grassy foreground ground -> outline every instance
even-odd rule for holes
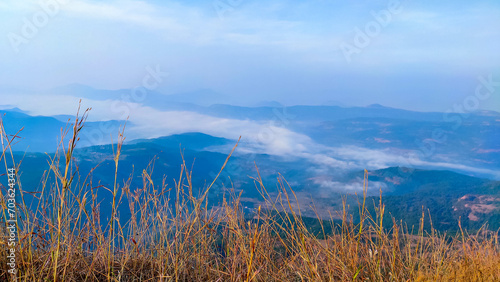
[[[9,273],[9,231],[6,227],[8,204],[7,187],[2,187],[3,222],[0,243],[0,281],[18,280],[23,281],[500,281],[500,251],[497,233],[484,230],[469,235],[465,230],[453,237],[433,231],[424,233],[423,226],[428,217],[423,212],[420,226],[408,227],[404,224],[404,218],[394,219],[385,215],[383,201],[376,203],[375,214],[369,214],[365,195],[360,195],[358,219],[344,212],[342,223],[319,221],[320,227],[312,230],[303,222],[299,207],[291,204],[295,194],[283,178],[278,177],[279,196],[271,198],[257,173],[254,184],[266,202],[250,217],[244,214],[237,194],[229,192],[215,208],[207,203],[207,196],[216,179],[201,191],[191,185],[191,173],[184,162],[175,188],[152,182],[148,169],[142,172],[144,186],[135,187],[115,182],[113,187],[102,187],[85,177],[78,177],[73,152],[78,142],[78,134],[83,128],[88,113],[86,110],[63,135],[67,137],[51,160],[47,178],[42,180],[42,189],[32,196],[37,197],[36,205],[26,204],[21,182],[16,185],[17,225],[15,252],[16,275]],[[106,189],[112,196],[112,210],[108,220],[100,217],[100,201],[96,196],[95,189]],[[20,166],[13,159],[8,143],[16,138],[5,134],[0,122],[2,137],[2,161],[6,168]],[[115,179],[119,169],[120,152],[124,137],[122,132],[114,149]],[[127,204],[133,217],[124,224],[117,208],[123,203]],[[387,220],[394,222],[391,229],[384,229],[382,223]],[[368,184],[365,175],[365,193]],[[56,180],[49,183],[50,175]]]

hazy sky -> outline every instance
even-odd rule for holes
[[[314,104],[335,100],[348,105],[365,105],[376,103],[408,109],[445,111],[474,93],[479,82],[478,77],[491,75],[494,81],[500,81],[500,1],[445,0],[439,1],[396,1],[312,0],[308,1],[274,0],[159,1],[19,0],[1,0],[0,5],[0,95],[10,88],[47,89],[66,84],[78,83],[104,89],[132,88],[141,84],[148,66],[157,66],[170,75],[157,87],[159,91],[169,94],[207,88],[243,101],[277,100],[285,104]],[[481,108],[500,110],[500,87],[496,91],[488,101],[482,101]]]

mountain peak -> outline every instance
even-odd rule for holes
[[[22,110],[17,107],[11,106],[12,105],[8,105],[4,106],[0,106],[0,110],[2,111],[15,112],[20,113],[27,114],[27,112]]]
[[[383,106],[383,105],[375,103],[375,104],[368,105],[367,108],[374,108],[387,109],[388,107]]]

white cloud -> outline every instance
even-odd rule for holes
[[[345,183],[332,180],[320,179],[315,179],[313,182],[321,188],[320,192],[321,194],[328,193],[328,191],[332,192],[336,192],[359,193],[363,192],[364,186],[363,180],[358,178],[352,181]],[[372,181],[367,183],[367,193],[370,195],[379,194],[380,189],[385,190],[387,189],[387,184],[383,182]]]
[[[500,178],[500,173],[495,170],[474,167],[458,163],[442,162],[422,159],[417,152],[408,150],[404,151],[400,150],[391,152],[391,149],[383,150],[377,150],[352,146],[346,146],[348,147],[329,148],[329,153],[342,159],[352,160],[359,167],[369,169],[380,169],[392,166],[402,166],[412,168],[419,168],[442,169],[475,173],[485,175],[490,175],[497,179]]]

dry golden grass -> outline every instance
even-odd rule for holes
[[[146,170],[142,173],[144,185],[140,187],[121,186],[115,181],[114,186],[107,188],[113,197],[111,220],[103,223],[99,215],[99,202],[88,178],[76,180],[73,153],[86,118],[86,111],[64,135],[71,133],[68,144],[61,144],[59,151],[51,158],[50,171],[57,181],[47,184],[48,174],[40,193],[35,196],[40,199],[35,207],[26,205],[22,192],[18,197],[19,231],[17,251],[18,281],[500,281],[500,255],[497,235],[486,232],[469,235],[465,232],[451,238],[433,231],[429,234],[423,231],[424,214],[417,234],[411,234],[403,224],[395,219],[385,218],[383,201],[379,202],[375,214],[369,214],[366,208],[366,193],[359,204],[360,218],[355,220],[344,211],[342,224],[324,223],[333,225],[333,234],[326,234],[322,224],[320,234],[314,234],[307,229],[301,217],[295,194],[281,176],[278,181],[278,197],[270,197],[258,173],[255,179],[256,187],[265,200],[265,206],[260,207],[251,220],[243,215],[239,194],[229,193],[215,209],[207,204],[207,196],[216,179],[198,197],[194,196],[190,173],[184,162],[175,188],[154,183]],[[0,281],[12,280],[6,265],[7,247],[2,247],[0,253]],[[116,209],[121,202],[127,202],[133,216],[124,226]],[[116,179],[123,136],[123,131],[114,150]],[[393,228],[388,230],[381,227],[384,220],[393,220]],[[2,155],[6,165],[9,153],[7,144]],[[5,227],[2,231],[2,246],[5,246]],[[1,203],[5,209],[5,199],[2,193]],[[6,137],[0,123],[2,138]]]

